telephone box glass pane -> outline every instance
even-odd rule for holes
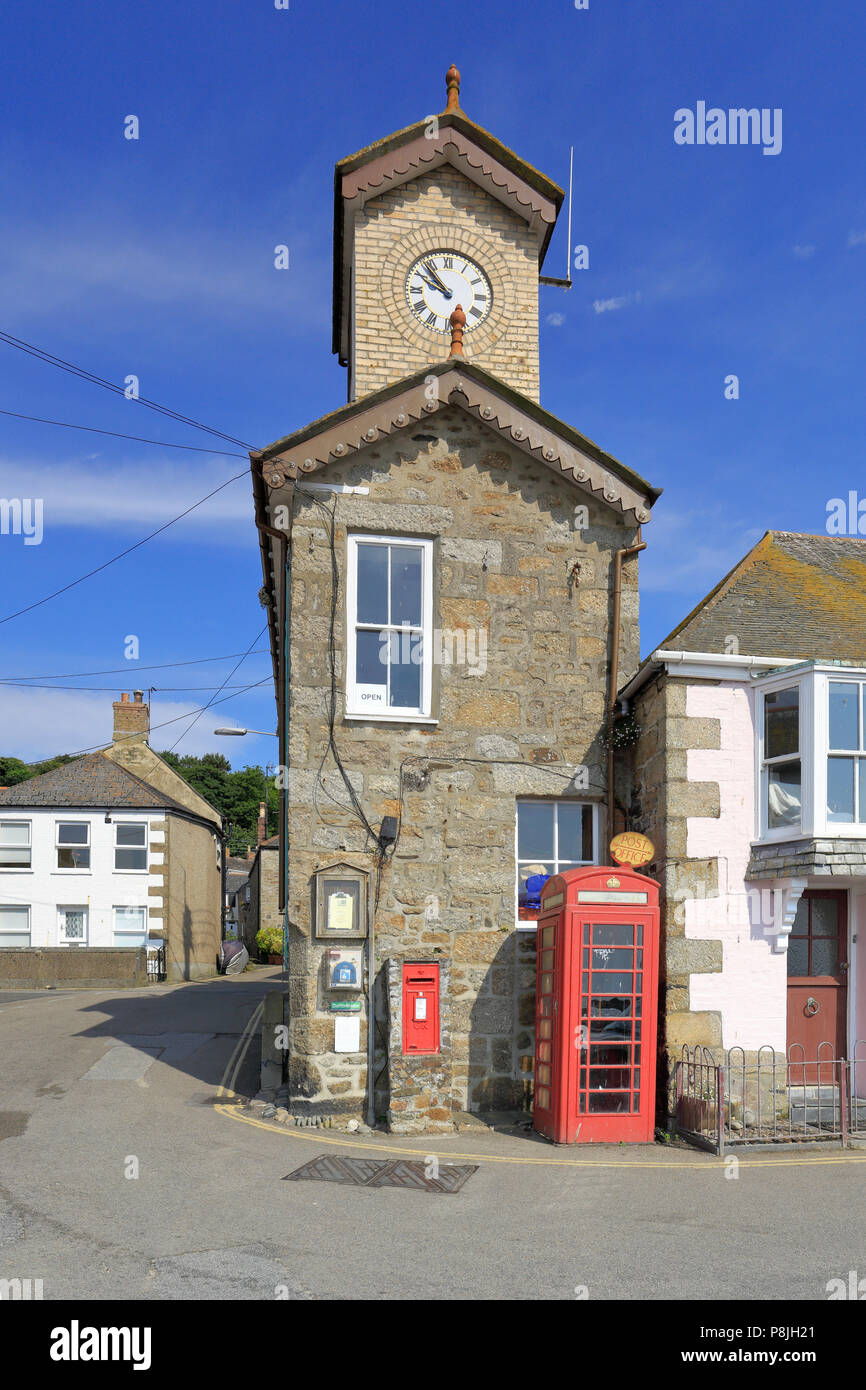
[[[630,1096],[628,1092],[619,1092],[589,1091],[589,1113],[627,1113],[630,1109]]]
[[[553,978],[552,974],[543,974],[541,980],[541,990],[543,995],[551,994],[553,987]]]
[[[553,971],[553,951],[546,950],[542,952],[542,971]]]
[[[547,926],[542,929],[542,947],[552,947],[554,944],[554,932],[555,930],[553,926]]]
[[[593,958],[592,962],[594,969],[599,970],[625,969],[630,970],[633,964],[633,951],[629,948],[618,949],[605,946],[594,946],[592,953]]]
[[[599,924],[594,927],[593,936],[593,943],[597,946],[632,946],[634,939],[634,927],[629,924]]]
[[[592,974],[592,988],[593,992],[605,990],[610,990],[625,994],[631,994],[633,987],[633,974],[623,972],[602,972],[594,970]]]
[[[539,1088],[536,1092],[537,1103],[540,1109],[546,1110],[550,1108],[550,1091],[545,1088]]]

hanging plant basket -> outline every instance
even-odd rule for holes
[[[604,724],[600,737],[604,747],[616,751],[632,747],[637,743],[642,731],[641,726],[633,714],[619,715]]]

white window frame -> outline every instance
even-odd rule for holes
[[[25,826],[28,832],[28,840],[27,847],[30,852],[27,864],[0,866],[0,873],[33,873],[33,844],[32,821],[28,819],[1,816],[0,821],[0,826],[10,825]]]
[[[118,912],[128,912],[133,911],[141,913],[143,918],[143,941],[137,941],[137,946],[146,945],[149,931],[149,918],[147,906],[139,904],[121,904],[113,906],[112,929],[112,942],[115,947],[123,947],[123,942],[118,940],[119,937],[127,936],[142,937],[141,929],[118,929]]]
[[[346,679],[346,714],[348,718],[373,720],[377,722],[438,722],[431,718],[432,696],[433,634],[432,626],[433,596],[433,540],[418,537],[355,533],[348,536],[346,603],[347,644]],[[357,587],[358,547],[361,543],[393,547],[408,547],[422,550],[422,609],[420,629],[379,624],[357,622]],[[387,630],[396,634],[421,632],[423,645],[421,668],[421,704],[420,708],[404,707],[389,707],[382,711],[372,713],[362,705],[355,678],[357,639],[356,635],[359,627],[366,630]]]
[[[113,853],[113,872],[120,874],[149,874],[149,822],[139,820],[114,820]],[[132,849],[144,849],[145,855],[145,866],[141,869],[135,869],[117,866],[117,850],[130,850]],[[118,845],[118,831],[121,826],[125,828],[132,826],[139,826],[144,828],[144,845]]]
[[[855,764],[855,814],[859,795],[858,762],[866,759],[866,671],[841,668],[820,673],[818,680],[819,699],[815,702],[820,706],[816,744],[816,804],[821,810],[821,837],[866,838],[866,821],[855,820],[850,822],[831,820],[827,803],[828,761],[831,756],[854,758]],[[858,726],[864,747],[858,750],[830,750],[829,705],[831,684],[850,684],[859,687]]]
[[[29,905],[14,903],[2,903],[3,910],[26,914],[26,934],[28,939],[26,948],[18,946],[8,947],[4,946],[4,937],[25,934],[19,929],[13,931],[0,926],[0,949],[26,949],[30,947],[32,940],[32,930],[31,909]]]
[[[85,904],[64,904],[57,907],[58,936],[58,945],[63,946],[76,946],[87,947],[89,943],[89,907]],[[68,938],[65,934],[65,916],[67,912],[79,912],[83,914],[84,938]]]
[[[54,872],[64,874],[90,874],[92,862],[91,828],[90,821],[68,818],[56,820],[54,826],[55,854]],[[59,863],[59,854],[61,850],[69,850],[72,849],[88,849],[88,865],[84,867],[61,867]],[[59,832],[61,825],[83,825],[86,830],[86,841],[79,844],[60,843]]]
[[[593,858],[589,860],[567,860],[567,868],[582,867],[599,863],[599,855],[600,807],[598,803],[584,799],[568,797],[544,797],[522,796],[516,798],[515,805],[514,832],[514,919],[517,930],[537,931],[537,921],[521,920],[518,915],[519,908],[518,897],[520,868],[522,863],[537,862],[536,860],[521,860],[518,856],[518,824],[519,808],[520,804],[552,805],[556,807],[564,804],[588,808],[592,811],[592,824]],[[560,871],[560,861],[558,855],[558,813],[554,817],[554,853],[552,857],[553,868],[551,876]]]
[[[811,681],[802,677],[793,677],[789,674],[762,684],[757,696],[756,723],[757,796],[756,815],[756,835],[761,842],[776,842],[800,839],[811,835],[813,792],[813,762],[811,754],[812,694]],[[798,694],[798,748],[796,753],[784,754],[769,760],[765,759],[766,696],[795,688]],[[769,824],[768,788],[770,767],[795,760],[799,760],[801,800],[799,824],[770,829]]]

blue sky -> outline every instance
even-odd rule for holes
[[[7,0],[0,15],[0,62],[6,114],[0,144],[0,328],[120,384],[133,373],[143,394],[260,447],[345,401],[345,374],[330,353],[332,170],[337,159],[444,106],[444,72],[453,60],[463,72],[462,105],[468,114],[561,184],[574,150],[574,242],[590,246],[590,263],[570,292],[541,288],[542,403],[663,489],[641,564],[643,651],[650,650],[768,527],[822,532],[828,499],[866,486],[863,469],[866,266],[862,8],[852,0],[826,7],[798,0],[669,5],[647,0],[542,0],[534,5],[292,2],[279,12],[270,0],[47,4]],[[197,708],[230,673],[236,659],[153,672],[138,667],[243,652],[261,628],[260,572],[248,479],[239,480],[178,527],[69,593],[0,627],[0,676],[120,670],[119,674],[56,683],[107,688],[81,693],[0,688],[0,751],[34,759],[107,741],[116,691],[154,685],[153,724]],[[0,496],[44,497],[44,542],[0,535],[0,617],[40,598],[124,548],[246,466],[246,459],[175,451],[0,417]],[[0,345],[0,408],[206,448],[217,441]],[[766,157],[759,146],[677,146],[673,113],[697,105],[782,109],[782,152]],[[273,741],[214,739],[217,724],[273,727],[273,696],[267,684],[201,717],[177,751],[223,750],[236,765],[273,760]],[[230,682],[245,685],[268,677],[269,659],[261,653],[247,658]],[[563,216],[544,271],[562,276],[568,250]],[[274,270],[273,247],[289,245],[291,269]],[[139,637],[140,663],[124,660],[125,638]],[[124,140],[124,119],[139,117],[140,139]],[[724,399],[727,375],[739,376],[740,399]],[[184,720],[165,727],[165,747],[185,732]]]

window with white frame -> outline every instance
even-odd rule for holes
[[[115,871],[136,872],[147,871],[148,863],[147,836],[147,823],[141,822],[116,821],[115,826]]]
[[[432,685],[432,540],[357,535],[349,536],[347,591],[348,646],[346,684],[346,714],[385,718],[430,717]]]
[[[800,739],[800,693],[798,684],[783,689],[766,692],[763,697],[764,713],[762,764],[762,799],[764,828],[770,832],[799,830],[802,813],[802,781]]]
[[[830,679],[828,685],[827,818],[830,824],[866,824],[866,682],[850,680],[837,681]]]
[[[55,827],[56,835],[56,867],[61,870],[76,870],[81,871],[90,869],[90,827],[88,822],[57,822]]]
[[[31,823],[27,821],[4,820],[0,822],[0,869],[22,870],[31,868]]]
[[[31,943],[30,928],[30,907],[26,906],[0,904],[0,948],[29,947]]]
[[[114,947],[138,947],[146,944],[147,936],[147,908],[138,906],[116,906],[114,910]]]
[[[84,906],[60,906],[58,910],[59,941],[61,945],[87,945],[88,929],[88,909]]]
[[[535,922],[540,914],[539,894],[546,878],[565,870],[597,862],[597,809],[594,805],[571,800],[526,799],[517,801],[517,916],[519,922]]]

